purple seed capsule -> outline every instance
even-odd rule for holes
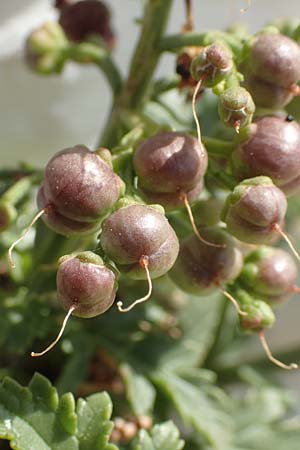
[[[139,185],[143,190],[154,193],[158,193],[175,194],[181,191],[187,192],[195,188],[199,183],[205,174],[207,167],[207,154],[203,145],[200,145],[197,139],[185,133],[177,132],[161,132],[143,142],[137,149],[134,154],[133,165],[139,180]]]
[[[87,235],[96,232],[100,227],[99,222],[82,222],[73,220],[66,217],[57,212],[55,206],[48,202],[45,198],[43,186],[39,190],[37,200],[38,208],[41,210],[45,210],[44,214],[41,217],[45,224],[55,232],[62,235],[66,236]]]
[[[300,181],[300,125],[295,121],[288,121],[282,117],[269,116],[258,119],[252,126],[252,131],[249,139],[238,147],[232,154],[233,173],[242,179],[250,177],[262,175],[270,177],[274,183],[287,195],[292,194],[299,189]]]
[[[279,248],[269,247],[263,246],[247,255],[243,269],[239,278],[245,286],[257,295],[272,303],[287,298],[292,295],[297,277],[297,269],[293,258],[286,252]]]
[[[78,1],[74,3],[63,2],[62,6],[58,5],[61,9],[60,13],[59,22],[70,40],[76,42],[82,42],[88,40],[92,35],[100,36],[110,48],[113,48],[115,44],[115,36],[110,23],[111,16],[108,8],[104,2],[97,0],[87,0],[83,1]]]
[[[255,41],[250,53],[248,65],[252,74],[267,82],[275,84],[284,88],[288,88],[292,85],[300,80],[300,48],[298,44],[288,37],[280,34],[267,33],[259,35]]]
[[[105,252],[115,263],[122,272],[126,272],[136,279],[146,279],[145,269],[142,262],[145,257],[147,258],[147,265],[152,278],[156,278],[163,275],[168,272],[173,265],[177,257],[179,249],[179,244],[175,232],[164,215],[160,212],[152,207],[139,204],[133,204],[118,209],[104,221],[100,238],[101,244]]]
[[[60,259],[56,278],[58,298],[65,310],[69,310],[71,306],[76,306],[72,315],[83,318],[90,318],[102,314],[111,307],[115,298],[117,285],[115,275],[112,270],[105,266],[101,258],[97,255],[91,252],[85,252],[75,255],[64,256]]]
[[[196,235],[192,235],[181,241],[179,254],[176,263],[170,272],[170,276],[175,283],[184,291],[196,295],[205,295],[217,288],[235,279],[239,274],[242,268],[243,260],[242,254],[233,238],[224,230],[220,228],[214,227],[212,228],[205,228],[201,230],[201,234],[209,241],[219,245],[219,247],[208,246],[197,239]]]
[[[254,244],[267,244],[273,242],[278,235],[278,230],[282,229],[287,208],[287,201],[285,196],[281,190],[275,186],[269,178],[265,177],[257,177],[251,179],[245,180],[238,185],[228,197],[222,213],[224,223],[226,223],[228,232],[240,240],[247,243]]]
[[[123,192],[123,182],[113,171],[111,167],[95,152],[90,151],[88,148],[82,145],[78,145],[71,148],[65,149],[55,154],[46,166],[44,180],[44,193],[45,197],[55,208],[58,213],[71,220],[82,222],[92,222],[97,221],[107,214],[112,208]]]

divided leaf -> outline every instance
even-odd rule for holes
[[[105,393],[91,395],[86,400],[79,399],[76,406],[73,394],[68,393],[59,398],[56,390],[46,378],[39,374],[35,374],[27,388],[21,386],[11,378],[6,377],[0,387],[0,438],[9,440],[12,448],[16,450],[87,450],[93,448],[93,450],[118,450],[115,446],[107,442],[113,425],[109,420],[112,412],[112,405],[109,396]]]

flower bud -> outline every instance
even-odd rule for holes
[[[249,92],[245,89],[241,87],[234,87],[225,90],[219,97],[219,113],[222,120],[226,126],[242,128],[248,125],[252,120],[253,115],[255,111],[255,105]]]
[[[239,184],[227,198],[222,214],[224,223],[226,223],[228,232],[240,240],[247,243],[254,244],[267,244],[273,241],[277,237],[278,233],[276,226],[282,227],[287,207],[287,202],[285,196],[281,190],[276,187],[268,177],[258,177],[245,180]]]
[[[289,195],[293,193],[299,188],[300,180],[300,125],[295,121],[290,121],[281,117],[268,116],[258,119],[251,127],[251,131],[249,139],[241,144],[232,154],[232,159],[233,173],[241,179],[261,175],[269,176],[277,186],[285,193]]]
[[[58,297],[64,309],[69,310],[72,305],[76,307],[73,312],[74,316],[85,318],[91,318],[103,313],[113,304],[115,298],[117,285],[115,275],[112,270],[105,266],[101,258],[95,254],[89,251],[71,255],[65,256],[60,259],[56,279]]]
[[[203,78],[203,84],[210,87],[214,86],[227,77],[231,72],[233,64],[232,55],[228,47],[221,43],[218,42],[203,48],[198,55],[193,60],[191,66],[191,73],[193,78],[197,81]]]
[[[194,235],[189,236],[180,243],[180,249],[178,257],[174,266],[170,272],[170,276],[174,282],[185,292],[195,295],[206,295],[223,284],[230,282],[238,276],[242,267],[243,261],[242,253],[237,246],[235,240],[221,228],[201,228],[201,234],[206,240],[220,246],[209,246],[201,241]]]
[[[111,16],[108,8],[104,2],[97,0],[86,0],[84,1],[79,1],[70,4],[66,4],[61,8],[59,22],[66,34],[69,40],[76,42],[82,42],[87,40],[92,36],[98,36],[102,38],[109,48],[113,48],[115,44],[115,36],[110,23]]]
[[[32,32],[26,40],[25,49],[25,58],[30,68],[38,73],[46,75],[47,74],[59,73],[62,71],[65,61],[65,53],[68,46],[68,41],[61,27],[57,23],[47,22],[44,25]]]

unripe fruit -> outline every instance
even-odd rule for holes
[[[284,88],[288,88],[292,85],[300,80],[300,48],[292,39],[280,34],[260,34],[255,41],[250,53],[249,60],[249,67],[252,74],[267,82],[275,84]]]
[[[58,213],[71,220],[82,222],[92,222],[97,221],[107,214],[112,208],[123,192],[124,186],[122,180],[115,174],[110,166],[95,152],[90,151],[88,148],[82,145],[78,145],[71,148],[68,148],[56,153],[48,163],[45,170],[44,185],[44,194],[46,201],[53,205]]]
[[[72,314],[75,316],[83,318],[91,318],[103,313],[113,304],[116,293],[116,277],[112,270],[105,266],[101,258],[97,255],[91,252],[83,252],[76,255],[65,256],[60,259],[56,278],[58,298],[65,310],[69,310],[71,306],[76,306]]]
[[[290,296],[297,277],[297,270],[293,259],[288,253],[281,249],[277,248],[263,246],[252,252],[246,257],[245,264],[240,275],[239,279],[244,286],[259,296],[263,296],[266,301],[276,302]]]
[[[274,357],[270,349],[263,329],[272,327],[275,321],[275,316],[270,306],[264,301],[254,298],[245,291],[239,288],[235,293],[243,310],[247,314],[240,317],[240,325],[245,331],[258,333],[262,346],[268,358],[272,363],[285,370],[291,370],[298,369],[298,365],[294,363],[286,364]]]
[[[251,123],[253,115],[255,111],[255,105],[249,92],[245,89],[241,87],[234,87],[225,90],[219,97],[219,113],[222,120],[226,126],[237,128],[237,129],[242,128]]]
[[[203,48],[193,60],[191,66],[191,73],[193,78],[197,81],[203,78],[203,84],[210,87],[214,86],[229,75],[233,66],[232,55],[229,49],[222,42],[217,42],[215,43]]]
[[[139,180],[139,184],[141,188],[153,193],[178,193],[181,191],[187,192],[195,188],[203,177],[207,168],[207,154],[203,145],[200,145],[197,139],[182,132],[161,132],[143,142],[137,149],[134,154],[133,163],[134,168]]]
[[[252,126],[252,131],[249,139],[238,147],[232,154],[232,162],[234,174],[241,178],[245,178],[260,175],[269,176],[277,186],[287,194],[291,194],[299,188],[300,180],[300,125],[295,121],[290,121],[280,117],[268,116],[259,119]]]
[[[244,242],[252,244],[267,244],[271,242],[276,238],[278,231],[278,227],[282,228],[285,215],[287,208],[287,202],[285,196],[282,191],[275,186],[269,178],[265,177],[257,177],[251,179],[245,180],[238,185],[228,197],[222,213],[224,223],[226,223],[228,232],[237,238]]]
[[[240,324],[243,329],[248,331],[259,332],[267,328],[271,328],[275,321],[275,316],[270,306],[264,301],[255,299],[246,292],[241,289],[237,291],[236,295],[243,309],[248,315],[240,316]]]
[[[40,210],[44,210],[44,214],[41,216],[46,225],[54,231],[59,234],[66,236],[86,235],[90,234],[94,232],[101,227],[100,226],[99,222],[86,222],[76,221],[68,218],[64,216],[57,212],[55,206],[48,203],[45,198],[43,186],[42,185],[38,192],[37,201],[38,207]]]
[[[231,281],[237,277],[242,267],[243,261],[242,253],[238,248],[233,238],[222,229],[216,228],[206,228],[201,230],[201,234],[209,241],[223,246],[215,247],[207,245],[198,240],[196,236],[192,235],[183,240],[180,244],[180,251],[176,262],[173,268],[170,272],[170,276],[175,283],[184,291],[194,295],[205,295],[221,285]]]
[[[139,204],[133,204],[118,209],[104,221],[100,238],[101,244],[105,252],[116,264],[121,272],[129,273],[132,278],[139,279],[146,279],[144,267],[141,262],[144,257],[147,257],[147,265],[152,278],[156,278],[163,275],[168,272],[173,265],[177,257],[179,249],[179,244],[175,232],[169,224],[165,216],[152,207]]]
[[[72,4],[66,4],[61,7],[59,22],[70,41],[79,42],[85,41],[93,35],[100,36],[110,48],[113,48],[115,44],[115,37],[110,22],[110,12],[107,6],[102,1],[96,0],[87,0],[83,1],[79,1]]]

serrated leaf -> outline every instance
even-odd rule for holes
[[[142,429],[139,433],[136,444],[134,445],[133,450],[181,450],[184,445],[184,441],[180,439],[179,432],[173,423],[170,421],[165,423],[154,426],[150,433]]]
[[[89,397],[85,400],[79,398],[75,411],[75,402],[72,394],[68,393],[59,398],[56,390],[46,378],[39,374],[35,374],[27,388],[21,386],[11,378],[6,377],[0,385],[0,438],[9,440],[11,448],[18,450],[118,450],[115,446],[107,443],[113,425],[109,420],[112,408],[109,396],[105,393],[96,394]]]
[[[110,398],[107,393],[97,393],[90,396],[86,400],[82,399],[78,399],[76,411],[78,416],[78,429],[77,436],[80,442],[80,450],[117,450],[116,446],[108,443],[108,439],[113,427],[113,423],[109,421],[112,411],[112,404]]]
[[[152,410],[156,395],[155,390],[152,384],[141,374],[136,372],[133,368],[126,364],[121,365],[121,373],[123,377],[125,383],[127,398],[134,413],[138,416],[149,414]]]

